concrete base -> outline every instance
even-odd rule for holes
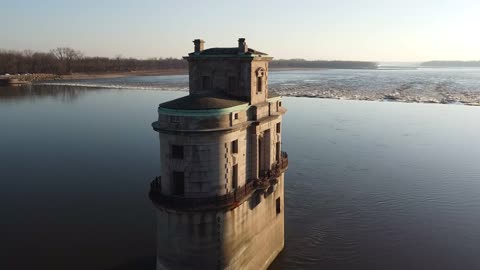
[[[267,269],[276,257],[284,247],[284,202],[283,173],[278,183],[265,193],[257,192],[253,196],[233,210],[205,212],[183,212],[158,208],[157,213],[157,270],[176,269],[239,269],[252,270]],[[280,212],[277,211],[277,198],[280,202]]]

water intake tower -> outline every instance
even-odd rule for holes
[[[240,269],[251,270],[266,269],[284,247],[284,173],[288,165],[288,156],[282,149],[282,117],[286,111],[282,104],[281,97],[268,90],[268,65],[272,57],[248,47],[244,38],[239,38],[237,47],[204,49],[204,40],[194,40],[194,51],[184,58],[189,62],[189,95],[160,104],[158,108],[158,120],[151,125],[159,133],[161,174],[151,184],[149,195],[156,208],[157,230],[157,270],[170,269]]]

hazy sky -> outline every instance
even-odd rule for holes
[[[480,0],[327,0],[307,1],[302,0],[276,1],[261,0],[257,1],[242,0],[238,1],[185,1],[181,0],[169,1],[154,0],[150,1],[94,0],[71,1],[43,0],[0,0],[0,49],[28,49],[44,51],[61,46],[67,46],[80,50],[90,56],[117,56],[146,58],[153,57],[180,57],[193,50],[192,39],[201,38],[206,41],[206,47],[235,46],[239,37],[245,37],[249,46],[268,53],[277,59],[286,58],[392,61],[457,60],[480,60]]]

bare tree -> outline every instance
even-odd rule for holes
[[[122,72],[171,69],[186,69],[187,65],[186,61],[182,59],[170,58],[151,58],[146,60],[131,58],[125,58],[118,54],[115,58],[99,57],[84,57],[81,52],[67,47],[60,47],[47,52],[22,51],[4,50],[0,49],[0,74],[33,73],[41,73],[62,74],[74,72]]]
[[[84,55],[80,52],[68,47],[61,47],[54,49],[50,52],[64,65],[64,72],[67,73],[71,73],[72,71],[72,65],[73,61],[81,59]]]

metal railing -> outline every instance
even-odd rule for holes
[[[159,206],[167,208],[186,210],[210,210],[217,209],[234,208],[251,196],[255,192],[258,190],[267,190],[270,186],[278,183],[278,179],[288,166],[288,156],[286,152],[282,152],[281,158],[277,163],[273,165],[271,170],[269,170],[261,177],[257,179],[252,179],[242,186],[229,193],[222,195],[197,198],[192,198],[176,195],[167,195],[162,193],[161,177],[157,177],[151,182],[149,196],[152,201]]]

